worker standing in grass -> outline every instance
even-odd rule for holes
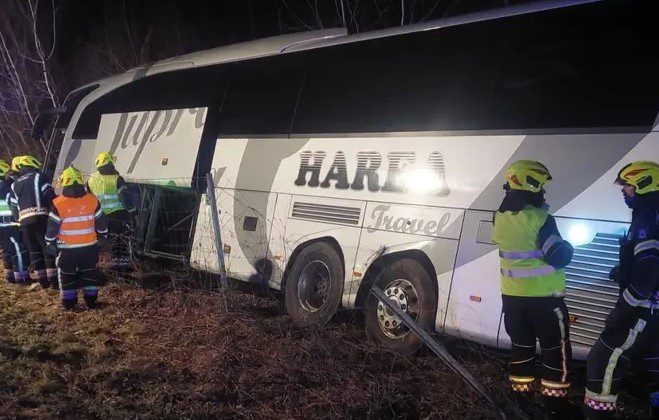
[[[621,186],[625,202],[632,210],[632,220],[627,236],[621,240],[620,265],[612,271],[612,278],[618,281],[621,293],[615,307],[607,319],[605,328],[588,355],[587,372],[587,387],[584,402],[588,419],[614,418],[616,409],[618,389],[631,360],[639,357],[644,359],[650,379],[650,404],[654,419],[659,419],[659,164],[655,162],[639,161],[627,165],[620,170],[615,182]]]
[[[63,189],[62,194],[53,201],[53,207],[49,217],[46,238],[49,255],[57,255],[57,263],[61,294],[61,302],[65,310],[73,310],[77,304],[77,289],[82,287],[84,300],[88,308],[94,308],[97,303],[99,284],[98,270],[97,266],[99,258],[98,234],[105,236],[108,231],[107,220],[96,197],[86,192],[82,173],[71,166],[61,172],[60,183]]]
[[[21,228],[25,246],[27,247],[34,277],[45,289],[50,288],[58,290],[57,272],[54,259],[45,254],[45,243],[44,239],[48,218],[49,207],[56,196],[55,192],[45,175],[40,171],[41,163],[34,156],[26,155],[15,158],[12,162],[12,166],[18,173],[18,177],[11,186],[10,205],[14,217],[19,223]]]
[[[27,263],[29,263],[27,252],[23,247],[19,225],[13,218],[9,203],[11,191],[11,186],[13,182],[11,168],[7,162],[0,159],[0,239],[2,247],[4,272],[6,281],[10,283],[24,283],[27,278]]]
[[[110,232],[117,236],[112,246],[112,257],[111,264],[118,268],[130,266],[131,260],[129,239],[124,237],[130,231],[135,212],[128,194],[127,184],[115,168],[115,159],[109,152],[102,152],[96,157],[95,164],[97,171],[91,175],[88,181],[88,190],[97,197],[108,220]]]
[[[568,312],[564,300],[566,279],[563,268],[570,263],[573,253],[573,247],[561,237],[554,218],[548,214],[544,196],[544,185],[552,178],[547,168],[539,162],[530,160],[521,160],[512,164],[506,172],[505,197],[494,217],[493,241],[499,248],[502,296],[505,328],[512,341],[512,351],[509,366],[509,377],[511,388],[515,396],[531,395],[536,377],[535,372],[536,339],[540,344],[543,361],[540,389],[548,413],[566,414],[569,407],[568,398],[571,351],[569,337]]]

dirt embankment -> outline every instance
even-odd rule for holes
[[[0,288],[0,417],[129,418],[201,418],[205,417],[272,418],[493,418],[490,407],[432,355],[407,358],[385,352],[366,341],[363,329],[352,312],[340,314],[327,328],[315,330],[298,329],[290,323],[276,297],[229,291],[226,298],[215,292],[151,290],[112,284],[101,290],[102,305],[98,310],[60,311],[56,292],[2,284]],[[452,350],[484,383],[500,396],[505,396],[505,358],[496,352],[455,341]]]

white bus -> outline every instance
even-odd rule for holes
[[[201,270],[218,273],[218,263],[206,253],[214,246],[203,175],[212,171],[216,182],[227,271],[233,279],[262,282],[284,292],[288,313],[299,325],[328,321],[338,308],[364,307],[368,335],[388,348],[409,354],[419,348],[419,340],[367,293],[374,282],[424,327],[503,348],[511,345],[502,323],[498,253],[491,241],[492,215],[503,197],[504,169],[520,157],[542,160],[555,178],[548,186],[547,200],[564,236],[576,246],[573,262],[566,270],[572,341],[576,357],[583,358],[596,339],[618,296],[618,286],[607,277],[618,256],[618,237],[625,232],[631,215],[612,182],[621,165],[637,159],[659,160],[659,59],[652,1],[541,1],[352,36],[339,29],[288,35],[214,49],[166,60],[93,83],[70,94],[56,123],[63,133],[56,171],[72,163],[85,172],[92,172],[95,154],[108,150],[118,157],[117,168],[129,182],[142,185],[141,219],[145,228],[139,233],[138,244],[142,254],[178,258]],[[181,217],[173,221],[164,208],[181,212]]]

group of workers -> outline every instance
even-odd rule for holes
[[[63,308],[70,310],[77,306],[77,292],[81,287],[86,307],[93,308],[97,302],[99,280],[97,267],[99,256],[98,236],[105,237],[109,231],[121,236],[129,229],[134,209],[130,204],[126,183],[114,167],[114,158],[105,151],[95,159],[97,170],[86,183],[81,172],[72,166],[65,169],[58,180],[63,192],[59,196],[41,171],[41,163],[31,155],[13,158],[11,166],[0,159],[0,232],[6,281],[24,283],[30,280],[27,267],[31,266],[32,278],[45,289],[59,290]],[[572,261],[573,247],[561,237],[556,221],[549,213],[544,196],[546,183],[552,179],[546,166],[537,161],[521,160],[511,165],[506,172],[505,196],[494,218],[493,241],[499,248],[502,296],[505,328],[512,341],[509,379],[513,395],[525,398],[534,391],[536,339],[542,354],[540,392],[549,411],[564,416],[569,414],[570,365],[572,357],[569,336],[569,315],[565,300],[566,282],[564,268]],[[632,210],[632,220],[627,236],[621,240],[619,265],[609,275],[621,286],[619,298],[588,358],[587,367],[587,384],[584,402],[586,416],[589,420],[614,417],[620,384],[631,362],[642,359],[649,377],[653,418],[659,418],[659,163],[639,160],[620,169],[615,182],[621,186],[625,202]],[[116,241],[111,253],[116,267],[130,264],[130,254],[125,241]]]
[[[98,260],[100,251],[99,238],[105,239],[109,232],[120,237],[131,228],[131,214],[135,211],[127,194],[127,184],[114,168],[115,159],[107,152],[102,152],[96,159],[97,172],[93,173],[86,184],[82,173],[72,165],[63,170],[58,179],[62,194],[58,195],[41,168],[38,158],[28,155],[14,157],[10,164],[0,159],[0,237],[2,246],[4,274],[7,282],[23,284],[38,282],[44,289],[59,290],[62,307],[66,310],[76,309],[78,298],[78,290],[82,289],[84,302],[88,308],[94,308],[97,304],[99,286]],[[129,244],[124,240],[115,240],[112,246],[112,266],[125,267],[130,264]]]
[[[564,268],[572,261],[573,247],[561,237],[555,219],[548,214],[548,207],[544,200],[545,184],[553,178],[546,166],[537,161],[521,160],[511,165],[506,172],[505,197],[494,217],[493,240],[499,247],[501,283],[505,329],[513,342],[508,374],[513,395],[523,400],[531,396],[536,379],[535,370],[536,339],[543,357],[539,390],[549,414],[570,419],[576,414],[570,406],[568,398],[571,351],[569,336],[569,316],[565,301],[566,282]],[[649,387],[652,418],[659,419],[659,164],[651,161],[637,161],[623,167],[614,182],[621,186],[625,202],[632,210],[632,219],[628,234],[620,240],[619,266],[611,270],[610,278],[618,282],[620,289],[618,301],[606,321],[604,329],[588,355],[584,412],[587,419],[603,419],[616,417],[618,391],[631,363],[639,363],[646,374]]]

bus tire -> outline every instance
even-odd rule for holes
[[[311,244],[303,249],[296,258],[292,266],[285,285],[285,305],[287,312],[297,326],[321,325],[327,324],[335,313],[339,305],[343,288],[344,276],[344,271],[341,258],[337,251],[329,244],[322,242],[317,242]]]
[[[425,330],[430,332],[434,331],[437,300],[436,289],[433,285],[431,277],[421,264],[414,259],[404,258],[395,261],[381,271],[374,281],[381,289],[404,310]],[[389,311],[369,292],[365,312],[365,325],[367,336],[378,345],[403,355],[412,355],[418,352],[422,346],[422,341],[418,336],[404,326],[398,317]]]

